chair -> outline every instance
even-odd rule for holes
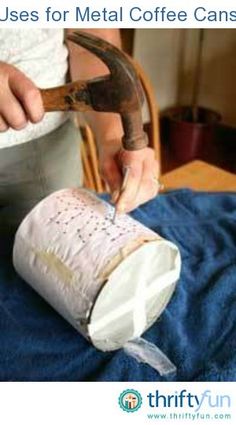
[[[84,187],[90,189],[99,193],[107,191],[107,187],[101,177],[99,170],[98,157],[95,139],[93,134],[89,126],[85,124],[80,127],[82,134],[81,153],[84,178]],[[159,122],[159,113],[158,108],[152,86],[148,78],[139,64],[132,58],[131,59],[137,71],[143,88],[148,109],[150,122],[149,141],[149,146],[153,148],[155,152],[156,159],[161,163],[160,159],[160,145]]]

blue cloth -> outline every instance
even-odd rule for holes
[[[177,244],[180,249],[183,263],[181,277],[174,295],[166,310],[155,324],[144,334],[145,338],[157,344],[177,366],[177,374],[169,380],[204,381],[221,381],[236,380],[236,212],[236,194],[213,194],[195,193],[189,190],[179,190],[160,196],[138,209],[132,214],[135,218],[165,237]],[[159,381],[163,380],[156,371],[144,364],[138,363],[122,351],[104,353],[98,351],[79,334],[24,282],[16,274],[11,263],[11,254],[12,240],[1,237],[0,272],[0,380],[85,381]]]

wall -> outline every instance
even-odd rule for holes
[[[158,101],[161,110],[176,104],[190,104],[192,99],[197,52],[197,48],[199,40],[199,29],[137,29],[135,34],[134,57],[140,62],[152,81]],[[223,29],[208,29],[204,31],[204,39],[201,72],[199,102],[202,106],[206,106],[212,108],[221,112],[225,123],[236,126],[236,29],[231,29],[227,30]]]

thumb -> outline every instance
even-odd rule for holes
[[[132,154],[129,159],[129,164],[127,161],[123,168],[127,170],[124,174],[123,186],[117,205],[117,210],[120,212],[126,212],[131,211],[134,207],[139,188],[142,175],[142,171],[143,167],[142,161],[138,162],[135,160],[135,156],[133,158]]]
[[[103,180],[108,184],[111,193],[112,199],[113,203],[114,202],[118,199],[122,182],[122,178],[120,170],[114,158],[110,157],[102,161],[101,162],[100,169]]]

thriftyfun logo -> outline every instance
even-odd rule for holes
[[[127,389],[121,393],[119,397],[119,404],[120,408],[129,413],[137,411],[141,406],[142,404],[142,399],[141,394],[137,391],[133,389]]]
[[[148,400],[148,406],[152,408],[193,408],[195,412],[198,412],[202,406],[212,408],[231,408],[231,400],[229,395],[212,394],[211,390],[206,390],[199,395],[193,394],[184,389],[180,391],[175,391],[174,393],[166,395],[163,394],[158,390],[153,393],[150,392],[147,396]]]

